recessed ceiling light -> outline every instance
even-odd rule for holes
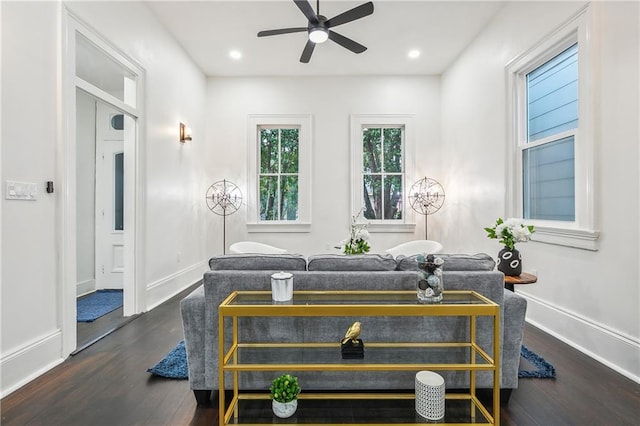
[[[241,58],[242,57],[242,53],[240,51],[236,50],[232,50],[229,52],[229,56],[233,59],[237,60]]]
[[[408,57],[412,59],[418,58],[420,55],[420,51],[416,49],[413,49],[408,52]]]

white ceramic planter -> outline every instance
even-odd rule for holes
[[[280,418],[288,418],[292,416],[296,412],[297,408],[297,399],[286,403],[279,402],[272,399],[272,408],[275,415]]]
[[[273,300],[279,302],[284,302],[292,300],[293,296],[293,277],[292,273],[282,272],[271,274],[272,298]]]

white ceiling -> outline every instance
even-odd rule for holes
[[[264,30],[307,26],[307,19],[291,0],[227,1],[211,0],[207,1],[152,1],[146,3],[207,76],[364,75],[412,75],[441,74],[487,24],[503,5],[503,1],[422,1],[374,0],[374,14],[332,29],[366,46],[368,50],[360,54],[355,54],[331,41],[316,46],[309,64],[301,64],[299,59],[307,39],[306,32],[258,38],[258,31]],[[367,0],[351,1],[321,0],[319,13],[330,18],[361,4]],[[407,54],[410,49],[420,49],[421,55],[416,59],[409,59]],[[243,53],[240,60],[230,59],[229,52],[235,49]],[[316,10],[316,0],[311,0],[312,7]]]

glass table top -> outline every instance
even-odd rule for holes
[[[484,305],[494,303],[473,291],[443,291],[443,301],[436,303],[419,303],[415,291],[294,291],[293,299],[285,302],[273,302],[270,291],[239,291],[233,293],[223,304],[230,306],[249,305],[292,305],[296,306],[305,305],[426,305]]]

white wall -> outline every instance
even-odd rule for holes
[[[238,184],[246,197],[247,190],[247,115],[252,114],[311,114],[313,118],[312,181],[312,227],[310,233],[286,234],[264,233],[246,233],[246,206],[227,218],[227,246],[234,242],[247,239],[284,247],[290,251],[308,255],[327,251],[327,245],[332,247],[348,236],[351,215],[355,213],[350,211],[350,114],[415,114],[416,142],[416,176],[409,177],[410,183],[426,175],[437,179],[439,166],[440,120],[440,82],[438,77],[302,77],[298,78],[209,78],[207,89],[207,155],[210,182],[226,179]],[[372,252],[379,252],[400,242],[424,237],[424,224],[420,216],[414,234],[372,234]],[[208,255],[222,254],[222,218],[210,212],[207,218],[210,228],[207,237]],[[437,239],[441,224],[434,215],[429,227],[430,237]]]
[[[600,232],[599,250],[595,252],[534,242],[518,246],[524,257],[524,270],[537,271],[538,284],[515,289],[528,298],[528,320],[637,381],[640,377],[640,322],[639,217],[638,196],[640,185],[638,172],[639,60],[639,3],[597,2],[592,5],[596,22],[593,35],[601,50],[596,54],[600,79],[596,143],[596,193]],[[507,5],[442,78],[443,120],[443,155],[448,193],[447,204],[443,212],[447,224],[443,242],[457,251],[497,253],[500,248],[495,241],[487,239],[483,229],[505,214],[506,176],[507,126],[505,64],[537,43],[581,7],[582,3],[566,2],[523,3],[515,2]]]
[[[96,100],[79,90],[76,99],[76,160],[76,185],[77,191],[76,214],[76,223],[77,281],[77,295],[81,295],[95,290],[95,169],[96,115]]]
[[[38,197],[37,201],[17,201],[1,199],[2,213],[2,297],[0,301],[0,312],[2,328],[0,339],[1,358],[0,362],[2,395],[7,388],[11,388],[21,381],[45,371],[57,362],[61,362],[61,333],[59,327],[56,244],[56,198],[61,188],[56,189],[57,193],[49,194],[44,192],[45,181],[55,180],[56,171],[57,97],[56,75],[57,45],[57,4],[52,2],[33,3],[1,2],[2,14],[1,18],[2,92],[1,106],[2,116],[2,187],[7,179],[38,183]]]
[[[179,45],[159,23],[144,2],[69,2],[68,7],[82,19],[146,70],[145,104],[146,146],[146,214],[143,221],[145,228],[146,263],[147,307],[154,307],[183,287],[186,281],[193,282],[201,278],[206,265],[205,242],[202,237],[205,233],[208,213],[204,199],[207,181],[204,166],[205,134],[204,117],[206,82],[204,75],[193,63]],[[193,141],[185,144],[178,143],[178,122],[187,123],[193,132]]]
[[[63,4],[55,2],[0,2],[2,40],[2,185],[7,179],[39,183],[39,199],[34,202],[2,200],[2,230],[1,371],[0,395],[4,396],[63,360],[67,354],[62,349],[62,313],[59,308],[64,286],[75,286],[76,282],[62,284],[56,248],[62,232],[57,217],[62,191],[75,189],[57,186],[54,194],[44,193],[44,182],[56,179],[59,127],[63,125],[58,95],[60,89],[58,65]],[[144,182],[137,188],[145,193],[145,214],[142,220],[146,251],[144,283],[138,283],[146,288],[146,307],[151,308],[201,278],[206,266],[205,242],[203,238],[209,213],[204,202],[207,181],[204,166],[204,115],[206,83],[204,76],[155,18],[144,3],[118,2],[73,2],[68,5],[84,21],[143,67],[146,72],[145,133]],[[181,120],[193,128],[194,141],[185,145],[178,142],[178,124]]]

